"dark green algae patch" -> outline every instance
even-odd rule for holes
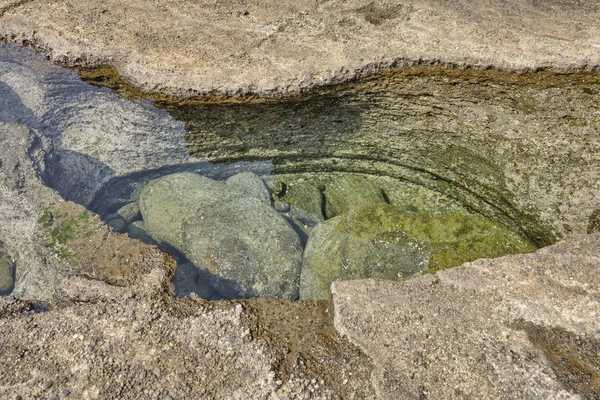
[[[596,71],[579,71],[568,73],[545,71],[510,73],[493,69],[453,68],[441,65],[415,65],[408,67],[394,68],[340,84],[315,88],[293,95],[263,97],[252,94],[240,97],[215,95],[199,96],[183,99],[159,93],[144,93],[125,80],[110,66],[89,69],[79,68],[80,76],[89,83],[111,88],[126,98],[149,98],[186,125],[189,153],[197,157],[219,163],[259,160],[272,160],[274,175],[294,173],[344,172],[387,176],[419,185],[457,200],[471,211],[491,218],[522,233],[539,247],[554,243],[572,230],[586,230],[572,223],[566,223],[560,208],[573,193],[592,189],[596,183],[573,178],[592,168],[598,150],[592,139],[600,128],[600,73]]]

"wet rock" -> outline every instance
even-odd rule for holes
[[[386,204],[382,189],[365,177],[358,175],[352,175],[348,174],[331,181],[326,187],[324,192],[325,200],[325,212],[327,218],[331,218],[366,204]]]
[[[329,299],[329,288],[332,281],[365,278],[378,278],[399,280],[424,272],[431,272],[456,266],[475,259],[499,257],[507,254],[532,251],[536,248],[525,238],[494,221],[481,216],[449,215],[431,215],[412,212],[390,205],[368,205],[353,210],[348,213],[324,222],[312,232],[305,250],[302,270],[300,295],[302,299]]]
[[[110,226],[114,232],[121,233],[123,233],[127,231],[127,225],[126,221],[119,217],[118,217],[111,219],[106,222],[108,226]]]
[[[0,295],[4,295],[10,293],[14,286],[14,263],[10,257],[0,249]]]
[[[283,217],[262,199],[248,195],[247,191],[238,189],[237,185],[227,184],[191,173],[169,175],[148,183],[141,195],[139,204],[148,231],[156,241],[167,243],[182,252],[200,269],[208,272],[212,283],[225,297],[245,297],[253,295],[294,298],[298,296],[299,275],[302,253],[302,247],[299,237]]]
[[[251,172],[245,172],[234,175],[226,180],[226,184],[240,190],[249,196],[255,197],[265,204],[270,205],[271,201],[271,195],[270,191],[263,181],[255,174]]]
[[[282,197],[281,200],[312,215],[320,220],[324,220],[323,213],[323,196],[320,190],[316,187],[307,182],[298,182],[287,186],[285,196]]]
[[[146,229],[144,221],[136,221],[132,223],[127,227],[127,232],[130,237],[141,241],[147,244],[154,244],[154,240],[152,238],[148,233]]]
[[[590,217],[587,229],[587,234],[591,234],[595,232],[600,232],[600,209],[594,211]]]
[[[303,246],[305,246],[312,231],[321,221],[318,217],[308,213],[304,210],[293,207],[288,206],[288,210],[282,213],[301,239]],[[281,204],[287,204],[286,202]]]
[[[128,223],[131,223],[141,218],[139,207],[137,202],[132,202],[120,208],[116,213],[124,220]]]

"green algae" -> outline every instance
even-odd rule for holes
[[[305,253],[301,281],[301,299],[329,299],[329,287],[334,280],[373,278],[393,280],[402,280],[421,273],[433,273],[439,270],[450,268],[481,258],[494,258],[510,254],[534,251],[537,247],[520,234],[491,219],[476,215],[434,215],[410,211],[390,205],[371,204],[357,208],[343,215],[327,221],[315,229],[309,240]]]

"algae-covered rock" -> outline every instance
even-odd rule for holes
[[[327,221],[318,226],[309,238],[304,255],[300,294],[302,299],[326,299],[330,297],[329,288],[332,281],[363,278],[403,279],[422,272],[434,272],[480,258],[493,258],[508,254],[533,251],[535,247],[521,235],[490,219],[475,215],[432,215],[413,212],[389,205],[366,205]]]
[[[12,290],[14,286],[14,264],[11,258],[6,254],[0,250],[0,295],[4,295],[9,294]]]
[[[382,189],[364,176],[347,174],[332,181],[327,185],[324,192],[325,200],[325,212],[328,219],[343,214],[352,209],[368,204],[385,204],[387,203],[383,195]]]
[[[323,195],[319,189],[308,182],[302,181],[303,182],[298,182],[288,186],[285,194],[281,199],[283,201],[314,216],[320,220],[324,220],[323,213]]]
[[[595,232],[600,232],[600,209],[594,211],[590,217],[587,229],[587,234],[591,234]]]
[[[255,296],[296,298],[298,294],[302,251],[302,246],[299,238],[287,221],[264,200],[233,184],[220,182],[191,173],[169,175],[148,183],[140,196],[139,205],[148,231],[157,242],[167,244],[182,252],[202,271],[207,271],[210,281],[226,298]]]

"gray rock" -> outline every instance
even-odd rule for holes
[[[251,295],[296,298],[298,294],[299,276],[302,253],[302,246],[298,236],[284,218],[261,199],[249,195],[235,185],[226,184],[191,173],[169,175],[148,183],[141,195],[139,204],[148,231],[156,241],[167,243],[182,252],[202,271],[207,271],[213,285],[226,297],[246,297]]]
[[[275,201],[273,205],[273,206],[277,212],[283,213],[288,212],[290,209],[290,204],[280,201]]]
[[[352,209],[368,204],[387,204],[381,188],[364,176],[348,174],[333,180],[327,185],[324,192],[325,200],[325,211],[327,219],[343,214]]]
[[[15,42],[37,42],[54,61],[77,65],[82,59],[93,65],[105,63],[108,57],[120,74],[135,77],[135,82],[148,92],[166,92],[174,96],[191,97],[199,94],[240,95],[251,93],[262,96],[297,93],[310,87],[333,84],[365,75],[390,65],[437,61],[444,65],[487,67],[491,65],[503,70],[533,71],[549,67],[561,71],[570,71],[600,64],[596,41],[599,36],[597,3],[561,1],[552,4],[511,0],[500,2],[479,1],[369,2],[357,0],[329,3],[283,0],[275,3],[256,1],[247,3],[249,16],[235,16],[245,10],[236,3],[224,2],[199,3],[180,0],[173,1],[167,8],[137,0],[116,0],[111,8],[120,12],[103,14],[102,21],[90,21],[89,17],[97,3],[92,0],[75,1],[67,12],[61,7],[15,6],[20,3],[8,0],[0,25],[0,36]],[[166,21],[175,23],[178,31],[160,28]],[[151,37],[144,36],[150,29],[157,31]],[[219,27],[218,37],[213,38],[215,25]],[[269,40],[268,45],[256,45],[263,40]],[[583,36],[578,27],[587,27]],[[465,3],[469,5],[469,13],[464,12]],[[129,21],[124,28],[120,24],[122,20]]]
[[[127,230],[127,225],[126,221],[119,217],[106,221],[107,225],[110,226],[113,231],[119,233],[125,233]]]
[[[324,222],[315,229],[310,236],[305,250],[302,269],[300,295],[301,299],[329,299],[329,289],[332,281],[366,278],[376,278],[392,280],[401,280],[423,272],[430,272],[453,267],[480,258],[500,257],[507,254],[532,251],[536,248],[525,238],[494,221],[480,216],[452,215],[434,215],[415,213],[390,205],[366,205]]]
[[[116,213],[124,220],[128,223],[132,223],[132,222],[141,218],[140,211],[137,202],[132,202],[120,208]]]
[[[127,232],[130,237],[141,241],[147,244],[153,244],[155,243],[152,237],[148,233],[146,229],[144,221],[136,221],[132,223],[127,227]]]
[[[293,183],[287,186],[285,195],[280,199],[299,209],[303,210],[312,215],[320,220],[324,220],[323,213],[323,196],[320,190],[306,181]]]
[[[250,196],[255,197],[265,204],[270,205],[271,203],[271,194],[269,189],[266,185],[264,181],[260,179],[257,175],[251,172],[245,172],[234,175],[226,180],[227,185],[234,187]]]

